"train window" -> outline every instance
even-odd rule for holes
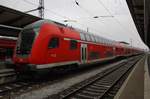
[[[99,59],[100,57],[100,56],[99,52],[97,52],[91,51],[93,52],[89,52],[89,59],[91,60],[95,59]]]
[[[96,38],[95,34],[94,37],[95,43],[97,41]]]
[[[109,44],[112,45],[112,41],[109,41]]]
[[[94,42],[96,42],[95,36],[93,35]]]
[[[81,40],[85,40],[85,37],[83,33],[80,33]]]
[[[95,41],[96,43],[96,36],[93,36]]]
[[[102,43],[105,44],[104,38],[103,40],[102,38]]]
[[[104,44],[106,44],[106,39],[104,39]]]
[[[70,40],[70,49],[73,49],[71,50],[77,49],[77,41],[73,40]]]
[[[103,38],[100,38],[100,43],[103,43]]]
[[[92,41],[92,38],[90,34],[87,36],[89,36],[89,40]]]
[[[94,36],[92,34],[91,36],[92,42],[95,42]]]
[[[90,41],[90,38],[88,34],[84,35],[86,36],[87,41]]]
[[[111,44],[110,41],[111,40],[108,40],[109,46]]]
[[[110,41],[108,39],[108,45],[110,45]]]
[[[59,38],[57,37],[53,37],[50,41],[48,45],[48,48],[58,48],[59,46]]]
[[[99,37],[99,43],[101,43],[101,37]]]
[[[106,45],[108,45],[108,40],[106,38]]]
[[[101,41],[101,37],[99,37],[99,43],[103,42]]]
[[[108,45],[108,40],[106,38],[106,45]]]
[[[98,44],[99,40],[98,42],[98,37],[96,35],[96,41]]]
[[[90,39],[93,43],[94,42],[93,35],[90,35]]]
[[[89,40],[92,41],[92,38],[90,34],[89,35]]]
[[[83,33],[84,39],[86,42],[87,40],[86,35]]]
[[[98,37],[96,35],[95,39],[96,37],[96,41],[98,44]]]

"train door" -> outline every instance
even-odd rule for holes
[[[81,44],[81,63],[83,64],[87,62],[87,44]]]

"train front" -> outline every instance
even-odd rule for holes
[[[16,64],[15,69],[16,67],[16,70],[20,71],[28,69],[28,68],[27,64],[31,64],[30,60],[32,51],[33,45],[38,35],[38,34],[40,27],[41,23],[42,25],[42,21],[41,21],[34,23],[27,26],[19,33],[19,36],[16,47],[13,58],[14,63]]]

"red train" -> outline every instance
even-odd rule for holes
[[[22,71],[27,70],[40,70],[47,69],[55,67],[60,67],[73,64],[77,64],[77,66],[81,66],[81,65],[93,63],[114,58],[118,56],[128,55],[135,54],[142,52],[138,49],[129,47],[130,46],[120,44],[120,43],[97,36],[80,30],[71,28],[59,23],[47,20],[42,20],[35,22],[25,27],[20,33],[16,48],[15,53],[13,58],[18,70]]]
[[[0,61],[5,61],[7,59],[12,59],[14,49],[16,45],[17,38],[15,37],[1,36],[0,37]]]

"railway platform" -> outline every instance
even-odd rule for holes
[[[145,78],[144,82],[145,80],[144,85],[144,89],[145,87],[144,92],[144,99],[149,99],[150,97],[150,52],[147,56],[147,62],[145,62]]]
[[[114,99],[149,99],[150,95],[150,64],[149,66],[150,60],[149,58],[150,56],[149,52],[146,56],[145,54],[145,57],[138,62],[126,80],[116,95]]]

